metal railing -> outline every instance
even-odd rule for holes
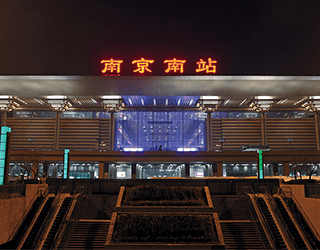
[[[60,203],[61,197],[62,195],[66,193],[70,193],[70,187],[66,186],[61,186],[58,191],[56,196],[52,204],[50,209],[47,214],[46,218],[44,220],[40,229],[39,230],[38,234],[37,234],[31,247],[31,249],[35,249],[35,248],[38,243],[43,241],[46,236],[45,234],[46,230],[45,230],[49,225],[49,221],[54,218],[52,218],[54,211],[56,211],[56,210],[61,202]]]
[[[25,211],[21,217],[21,218],[18,223],[17,223],[15,228],[9,238],[8,241],[10,241],[17,237],[19,237],[19,238],[15,240],[15,246],[17,246],[24,235],[28,227],[25,227],[21,233],[20,231],[20,236],[17,235],[18,231],[19,233],[19,229],[23,224],[24,222],[27,218],[28,220],[27,215],[30,211],[34,203],[37,198],[41,197],[40,201],[38,202],[37,207],[35,210],[37,212],[40,206],[46,198],[48,194],[53,193],[54,193],[54,187],[50,187],[44,188],[46,187],[40,187],[35,194],[31,200],[28,206],[25,210]]]
[[[77,202],[74,208],[67,225],[65,226],[68,227],[67,233],[64,229],[63,234],[62,236],[61,234],[61,239],[57,240],[57,242],[55,245],[55,249],[66,249],[68,245],[69,240],[73,234],[73,232],[84,211],[85,211],[85,207],[87,206],[91,199],[91,193],[90,193],[86,195],[82,195],[78,197]]]
[[[261,235],[261,233],[257,224],[257,220],[255,219],[251,210],[247,204],[248,201],[245,200],[245,197],[247,197],[249,198],[247,194],[244,192],[243,188],[236,186],[236,192],[239,198],[240,202],[241,205],[246,212],[247,216],[247,219],[253,222],[254,227],[257,233],[258,233],[258,237],[261,243],[263,249],[266,249],[266,247],[264,243],[263,239]]]
[[[287,235],[290,241],[294,248],[295,249],[299,249],[299,248],[296,243],[295,239],[292,235],[290,230],[281,213],[279,210],[277,205],[271,194],[271,193],[268,187],[264,186],[260,186],[260,191],[262,191],[261,193],[267,194],[266,195],[268,200],[275,214],[275,215],[281,224],[281,225],[284,229],[284,231]]]
[[[314,245],[316,245],[312,237],[309,233],[305,225],[303,224],[307,224],[307,225],[310,229],[315,239],[320,242],[320,236],[315,228],[313,224],[310,220],[308,216],[304,211],[299,202],[292,192],[292,191],[291,187],[287,187],[285,188],[289,188],[290,191],[284,191],[281,187],[277,187],[276,193],[282,197],[288,205],[294,217],[299,224],[301,228],[305,234],[308,240]],[[295,213],[296,209],[294,206],[295,205],[302,216],[304,220],[304,221]],[[290,198],[286,195],[288,194],[291,196]]]

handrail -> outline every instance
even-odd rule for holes
[[[264,190],[264,194],[266,194],[269,202],[272,207],[272,208],[275,213],[275,214],[280,221],[282,226],[284,227],[285,231],[287,234],[290,240],[293,245],[294,248],[297,249],[299,248],[296,243],[295,240],[295,239],[292,235],[290,230],[281,213],[278,208],[277,203],[276,205],[275,201],[271,195],[271,193],[268,187],[264,186],[260,186],[260,190]]]
[[[266,249],[266,247],[257,224],[256,219],[255,219],[251,210],[246,204],[244,197],[247,196],[248,198],[248,193],[247,195],[244,191],[244,187],[240,187],[236,186],[236,192],[238,195],[240,202],[241,206],[245,209],[247,216],[248,219],[254,223],[255,230],[257,231],[259,239],[260,239],[262,246],[263,249]],[[239,190],[240,189],[242,190]]]
[[[22,225],[23,221],[27,215],[30,211],[31,207],[34,203],[36,199],[36,197],[42,197],[38,204],[38,206],[36,210],[38,210],[41,205],[45,199],[51,192],[53,187],[48,187],[43,190],[43,187],[39,187],[37,191],[33,197],[27,208],[13,231],[13,232],[10,236],[8,241],[14,240],[12,239],[15,237],[16,237],[20,226]],[[15,244],[16,247],[18,243],[19,244],[26,231],[29,227],[25,227],[27,228],[24,228],[19,237],[16,241]]]
[[[292,191],[291,187],[285,187],[287,188],[291,189],[290,190],[289,194],[291,195],[291,199],[292,199],[294,203],[297,207],[300,213],[301,213],[307,224],[311,230],[317,241],[320,241],[320,236],[312,223],[309,218],[307,214],[305,213],[298,200],[294,195],[292,192]],[[292,211],[295,211],[295,209],[292,205],[289,199],[286,194],[286,193],[282,188],[278,187],[277,194],[284,198],[287,203]],[[311,237],[307,231],[304,226],[301,222],[300,218],[294,215],[295,219],[299,222],[299,224],[302,228],[308,238]],[[315,244],[312,239],[311,239],[314,244]]]
[[[52,204],[50,209],[47,214],[47,215],[44,220],[41,227],[38,232],[33,243],[31,247],[31,249],[35,249],[35,246],[44,239],[46,230],[45,231],[46,227],[50,224],[48,222],[52,219],[53,213],[57,208],[61,202],[60,201],[62,194],[66,193],[67,190],[71,190],[70,189],[68,186],[61,186],[58,191],[56,196]]]
[[[267,232],[269,235],[271,243],[271,247],[276,247],[276,241],[271,229],[261,208],[259,205],[256,205],[257,209],[258,209],[261,216],[261,222],[263,223],[263,227],[267,230]],[[252,192],[253,196],[253,198],[256,204],[258,204],[258,203],[257,200],[257,196],[251,186],[247,186],[246,189]]]
[[[67,247],[68,242],[73,233],[74,229],[76,225],[80,219],[84,211],[84,209],[87,205],[90,200],[91,196],[90,192],[88,195],[81,195],[81,196],[78,200],[73,212],[71,216],[73,218],[69,220],[70,226],[70,227],[67,234],[61,235],[61,238],[57,245],[56,248],[57,249],[66,249]],[[84,202],[82,201],[85,200]]]
[[[66,211],[65,215],[64,215],[62,220],[58,228],[54,238],[52,242],[52,247],[51,245],[50,249],[55,249],[55,247],[54,247],[56,243],[55,243],[60,237],[61,239],[61,234],[62,234],[66,225],[68,221],[68,219],[71,215],[70,213],[73,211],[70,211],[73,203],[75,201],[79,198],[78,197],[82,195],[82,193],[78,193],[78,194],[72,196],[72,199],[69,204]]]

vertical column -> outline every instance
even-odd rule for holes
[[[11,138],[10,140],[11,129],[10,127],[2,126],[1,129],[0,148],[0,185],[4,185],[8,184],[9,163],[10,162],[9,159],[10,153],[9,155],[10,148],[10,144]]]
[[[64,152],[64,163],[63,170],[64,168],[63,173],[63,179],[69,179],[70,171],[70,156],[69,158],[70,151],[69,149],[65,149]]]
[[[261,129],[262,141],[262,145],[267,145],[266,129],[266,116],[265,112],[261,112]]]
[[[6,126],[7,114],[7,112],[5,111],[3,112],[1,112],[1,127],[4,126]]]
[[[110,134],[110,149],[108,150],[113,151],[114,149],[114,139],[115,131],[115,127],[114,112],[112,112],[114,111],[110,112],[110,131],[111,129]]]
[[[320,146],[319,135],[319,113],[317,112],[316,111],[314,115],[315,119],[315,126],[316,142],[316,146],[318,151],[320,150]]]
[[[283,174],[284,176],[288,176],[290,172],[289,167],[289,162],[284,162],[283,165]]]
[[[272,164],[273,168],[273,174],[274,176],[278,176],[279,175],[278,172],[278,163],[274,163]]]
[[[136,165],[138,164],[134,163],[133,163],[131,168],[132,168],[131,172],[132,170],[131,174],[132,172],[131,179],[136,179]]]
[[[218,177],[222,177],[223,175],[223,166],[222,162],[218,162],[217,165],[217,175]]]
[[[190,164],[189,163],[185,163],[185,177],[190,177]]]
[[[104,179],[105,175],[104,177],[104,162],[99,162],[99,179]]]
[[[54,150],[59,150],[59,145],[60,129],[60,119],[61,117],[60,112],[56,112],[56,117],[55,132],[55,141]]]
[[[212,125],[211,112],[207,112],[207,131],[206,129],[207,133],[207,151],[212,151]]]

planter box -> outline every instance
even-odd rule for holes
[[[207,243],[189,243],[191,244],[183,243],[172,243],[168,244],[164,242],[164,243],[155,242],[141,243],[115,243],[113,237],[114,233],[117,223],[117,218],[118,214],[123,214],[142,215],[140,216],[149,215],[155,215],[155,213],[148,213],[144,212],[138,213],[119,213],[115,212],[112,216],[108,234],[106,243],[105,248],[108,249],[182,249],[224,249],[225,246],[220,225],[219,219],[217,213],[202,212],[186,213],[183,215],[207,215],[212,216],[214,224],[215,230],[214,234],[216,234],[217,242]],[[169,213],[157,213],[157,215],[161,214],[162,215],[171,215],[175,216],[184,214],[177,212],[171,212]]]
[[[212,212],[213,208],[213,206],[209,190],[210,189],[206,186],[204,187],[205,195],[207,206],[156,206],[158,205],[152,206],[128,206],[122,205],[123,200],[126,186],[125,188],[123,185],[120,189],[116,207],[117,211],[122,212],[163,212],[167,211],[178,212]]]

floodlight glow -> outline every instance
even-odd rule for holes
[[[177,151],[182,152],[188,152],[193,151],[197,151],[197,148],[178,148]]]
[[[123,151],[128,152],[142,152],[143,150],[143,148],[123,148]]]
[[[119,95],[105,95],[107,96],[103,96],[100,98],[105,99],[121,99],[121,96]]]
[[[206,100],[219,99],[219,96],[201,96],[201,99]]]
[[[272,99],[272,96],[258,96],[255,98],[260,100],[263,99]]]
[[[49,95],[51,96],[46,96],[47,99],[65,99],[66,97],[67,96],[59,95]]]

